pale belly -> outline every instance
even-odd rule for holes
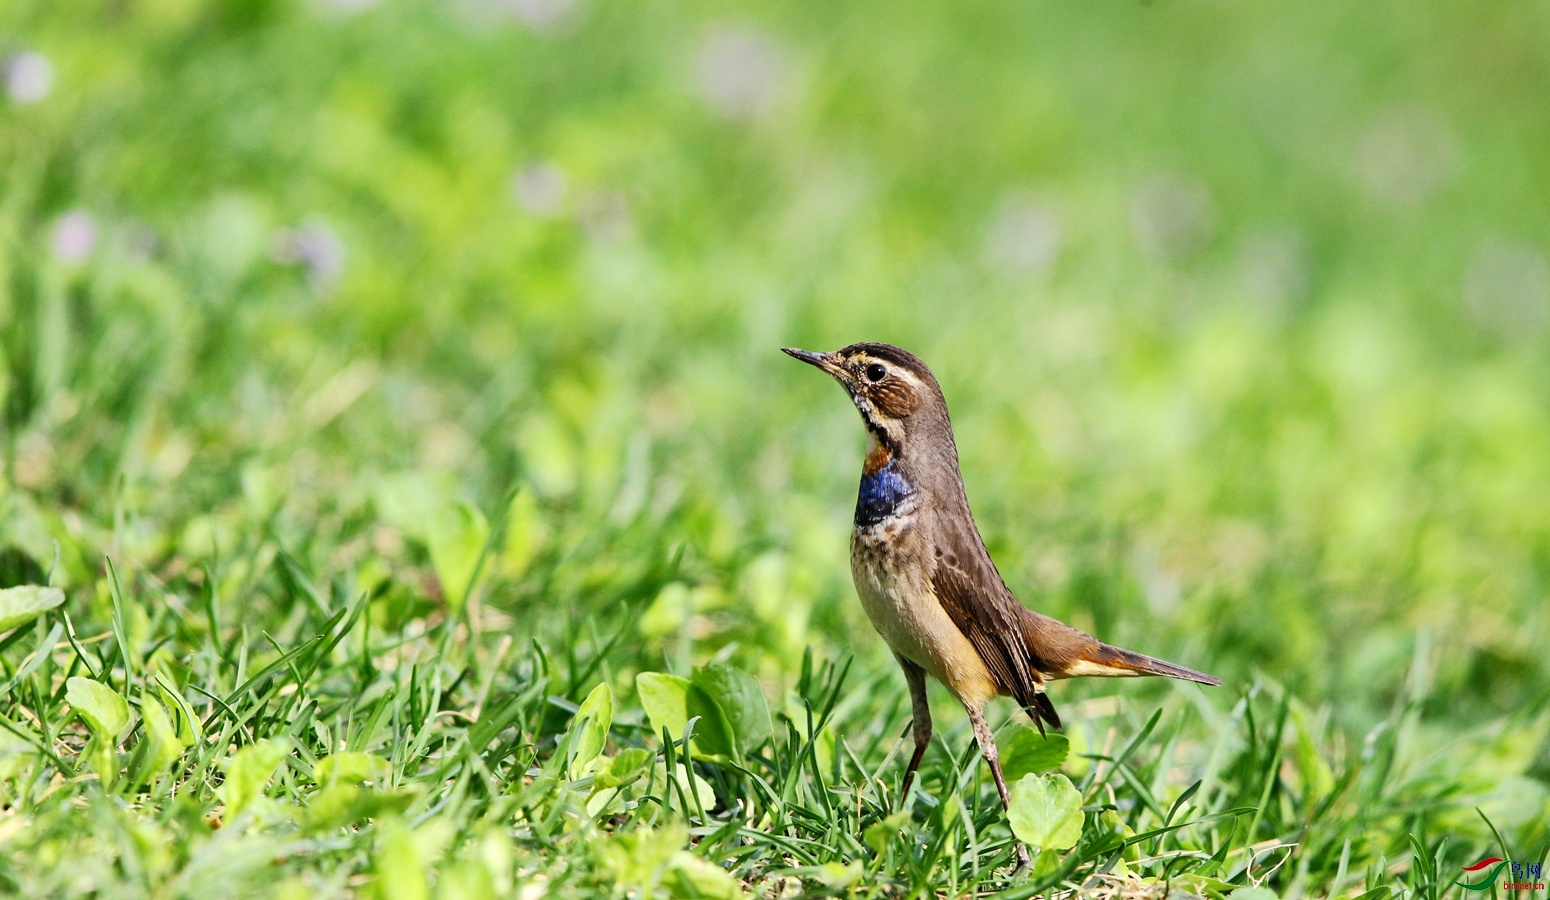
[[[999,693],[994,680],[974,648],[937,601],[924,566],[900,564],[900,557],[930,559],[909,552],[910,536],[885,537],[882,524],[865,529],[857,529],[852,536],[852,574],[860,601],[872,624],[895,653],[918,666],[947,687],[961,701],[976,707]]]

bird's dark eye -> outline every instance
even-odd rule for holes
[[[887,376],[887,369],[881,364],[874,363],[867,366],[865,370],[865,375],[868,380],[872,382],[878,382]]]

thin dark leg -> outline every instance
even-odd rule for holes
[[[976,738],[984,758],[989,765],[1005,809],[1009,811],[1010,807],[1009,792],[999,762],[998,750],[993,735],[980,710],[974,707],[966,705]],[[1029,851],[1025,844],[1019,840],[1015,842],[1019,867],[1026,867],[1030,861]]]
[[[932,734],[932,725],[924,669],[902,658],[897,657],[904,671],[911,694],[915,748],[906,770],[901,793],[901,803],[907,798],[917,770],[929,745]]]

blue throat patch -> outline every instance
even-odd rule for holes
[[[874,472],[862,475],[853,524],[859,527],[873,525],[893,515],[901,503],[914,493],[914,489],[898,471],[895,461],[891,460]]]

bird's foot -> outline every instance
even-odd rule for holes
[[[1016,849],[1017,865],[1013,872],[1020,872],[1029,868],[1031,860],[1028,848],[1021,840],[1016,842]]]

